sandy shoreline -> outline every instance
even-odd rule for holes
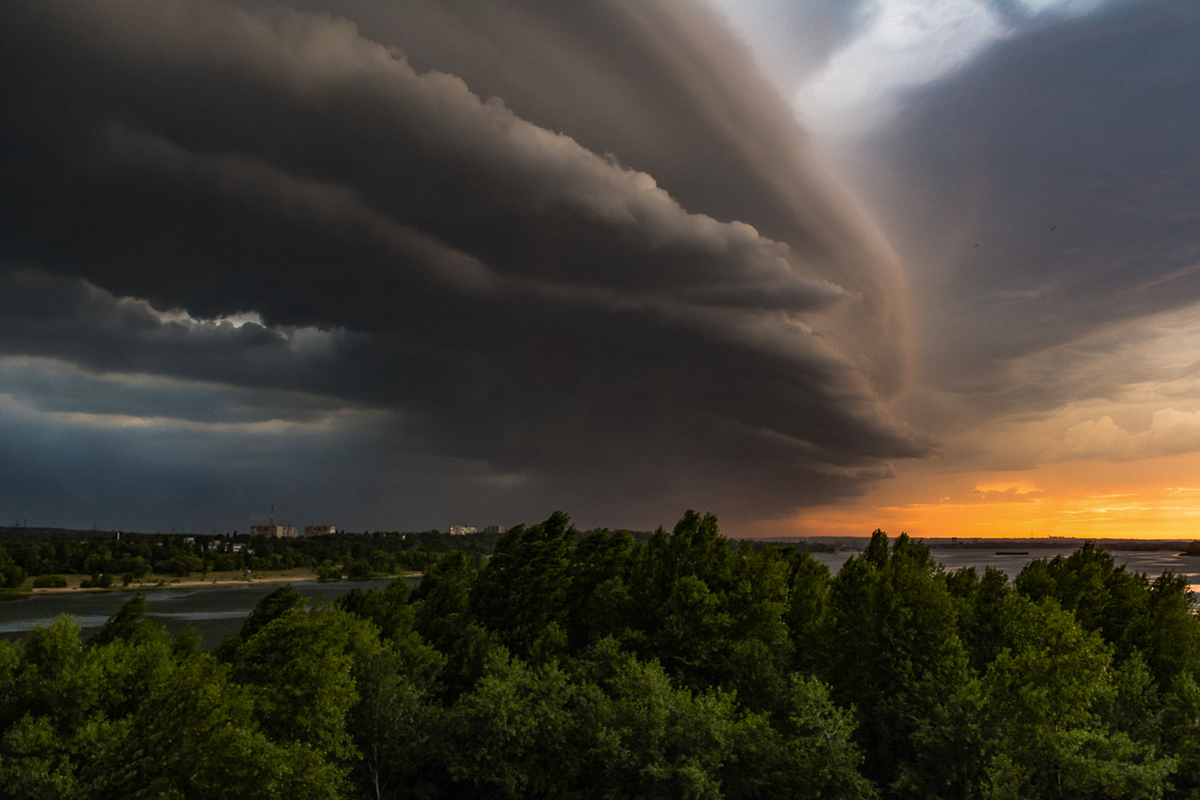
[[[318,576],[314,571],[298,571],[292,572],[268,571],[260,575],[243,573],[222,573],[202,578],[160,578],[150,581],[135,582],[128,585],[115,585],[108,587],[91,587],[83,588],[77,585],[89,576],[66,576],[70,585],[66,587],[49,587],[31,588],[18,594],[25,595],[95,593],[101,592],[209,588],[229,588],[241,586],[311,582],[318,581]],[[380,578],[373,580],[390,580],[420,576],[419,571]]]

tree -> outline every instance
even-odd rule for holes
[[[0,588],[16,588],[21,586],[26,578],[26,571],[16,563],[12,556],[4,549],[0,547]]]
[[[1099,632],[1104,639],[1115,646],[1118,661],[1123,660],[1137,646],[1126,636],[1129,629],[1145,611],[1149,598],[1149,583],[1145,575],[1128,573],[1123,565],[1117,565],[1113,556],[1088,541],[1078,550],[1067,556],[1057,556],[1050,561],[1036,560],[1025,567],[1015,580],[1016,589],[1035,601],[1052,596],[1064,610],[1071,611],[1086,630]]]
[[[406,580],[402,578],[393,581],[381,592],[373,590],[365,592],[356,588],[339,599],[337,603],[338,608],[371,622],[378,628],[383,639],[394,641],[406,637],[415,632],[416,626],[416,612],[410,602],[412,593]]]
[[[791,636],[794,659],[794,668],[803,673],[810,674],[817,672],[823,657],[821,637],[822,629],[827,625],[830,601],[830,574],[829,569],[806,553],[791,548],[783,550],[783,557],[790,567],[787,581],[788,603],[784,618]]]
[[[946,587],[956,602],[956,612],[960,637],[967,649],[971,665],[977,673],[982,673],[1007,644],[1005,628],[1012,589],[1005,573],[991,567],[987,568],[981,580],[973,567],[966,567],[946,576]]]
[[[556,638],[563,636],[567,622],[567,598],[572,579],[569,556],[576,532],[566,514],[555,512],[543,523],[527,528],[516,526],[500,540],[472,591],[470,607],[473,616],[496,634],[505,645],[518,654],[527,655],[552,624],[558,627],[551,635]]]
[[[776,549],[756,551],[748,545],[736,549],[719,532],[716,517],[688,511],[669,536],[660,530],[634,553],[625,585],[629,586],[630,632],[624,637],[642,659],[658,659],[669,674],[696,692],[714,685],[737,692],[754,708],[764,708],[786,692],[786,675],[791,665],[792,644],[784,617],[788,609],[790,569]]]
[[[345,762],[355,754],[351,736],[346,727],[347,715],[358,700],[353,672],[355,661],[372,657],[380,648],[376,628],[338,609],[319,607],[307,613],[297,608],[288,609],[252,634],[235,653],[230,676],[235,682],[253,687],[252,695],[262,731],[278,743],[292,742],[309,747],[333,763]]]
[[[496,649],[480,680],[470,692],[459,697],[449,713],[447,743],[452,749],[448,772],[457,783],[473,785],[482,797],[510,798],[544,798],[562,796],[573,782],[572,715],[569,710],[572,688],[566,675],[554,663],[533,667]]]
[[[984,678],[981,714],[987,733],[987,766],[982,795],[993,798],[1057,796],[1151,798],[1161,796],[1175,760],[1157,756],[1152,745],[1135,741],[1127,733],[1106,725],[1099,712],[1117,699],[1110,675],[1111,652],[1098,634],[1085,631],[1050,599],[1036,603],[1015,597],[1009,606],[1007,632],[1010,643],[990,665]]]
[[[439,778],[445,779],[445,767],[437,760],[445,748],[443,737],[445,711],[431,689],[442,657],[431,649],[427,651],[436,659],[431,663],[414,665],[411,655],[398,652],[390,645],[360,662],[356,669],[356,682],[360,700],[351,710],[349,718],[355,746],[360,756],[354,765],[356,782],[363,794],[381,800],[392,797],[422,796],[436,786]]]
[[[568,610],[567,635],[572,648],[585,647],[611,635],[620,635],[628,629],[629,595],[624,586],[634,545],[633,535],[627,531],[612,532],[601,530],[592,532],[578,542],[572,555],[571,581],[567,589],[566,603]]]
[[[258,798],[325,798],[329,800],[339,797],[340,772],[312,749],[299,744],[276,742],[256,729],[251,692],[228,682],[228,667],[204,655],[189,659],[151,685],[131,717],[109,725],[81,770],[89,779],[89,797],[150,798],[178,797],[199,800],[252,800]]]
[[[867,777],[898,794],[932,797],[959,794],[975,768],[971,755],[974,733],[959,723],[968,722],[971,680],[966,653],[958,634],[954,600],[946,589],[945,577],[923,545],[902,534],[890,548],[886,534],[877,530],[863,556],[849,559],[832,582],[829,622],[826,626],[821,674],[832,687],[832,697],[841,706],[855,708],[860,722],[856,739],[866,756],[864,772]]]
[[[93,646],[101,646],[118,640],[131,641],[148,631],[146,616],[147,604],[143,593],[139,592],[123,604],[117,612],[108,618],[103,626],[90,638],[88,643]]]
[[[284,584],[261,599],[245,620],[238,635],[229,639],[219,647],[216,654],[222,661],[232,661],[238,648],[271,622],[290,611],[304,608],[308,600],[289,584]]]
[[[0,745],[0,784],[6,797],[37,798],[268,798],[272,800],[296,797],[336,798],[340,773],[309,747],[275,742],[258,730],[248,690],[229,683],[227,668],[205,653],[178,659],[172,640],[157,626],[137,622],[136,604],[113,617],[132,624],[111,627],[107,641],[81,647],[78,626],[65,617],[32,632],[20,648],[0,642],[0,695],[4,697]]]

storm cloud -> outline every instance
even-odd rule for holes
[[[910,226],[909,245],[927,259],[927,268],[913,271],[918,293],[937,305],[938,329],[926,344],[960,383],[973,375],[994,375],[998,364],[1080,341],[1125,322],[1200,301],[1200,249],[1195,232],[1200,208],[1200,161],[1193,131],[1200,122],[1200,12],[1190,3],[1147,0],[1112,4],[1084,18],[1051,20],[992,48],[964,71],[912,94],[900,119],[877,137],[876,148],[903,173],[904,192],[916,202],[893,207],[893,217]]]
[[[862,135],[849,151],[858,164],[847,170],[904,258],[912,288],[916,389],[903,403],[905,418],[942,439],[947,457],[978,468],[1014,469],[1070,457],[1100,457],[1097,447],[1081,445],[1082,421],[1106,431],[1103,416],[1115,417],[1118,430],[1150,435],[1154,412],[1193,412],[1194,340],[1178,333],[1200,302],[1200,241],[1196,236],[1200,194],[1200,150],[1192,133],[1200,122],[1200,17],[1194,4],[1169,0],[1140,0],[994,17],[997,35],[962,67],[916,88],[897,90],[893,117]],[[1016,460],[1003,453],[1015,447],[1013,429],[1036,424],[1039,442],[1025,441]],[[1118,458],[1163,452],[1162,447],[1120,447]],[[969,437],[972,446],[954,444],[959,435]]]
[[[333,2],[270,8],[187,1],[51,2],[11,3],[0,34],[0,307],[0,413],[14,440],[55,428],[99,438],[129,474],[158,472],[157,493],[206,488],[208,512],[193,502],[183,517],[200,528],[230,492],[209,445],[220,440],[227,465],[253,488],[252,451],[320,465],[331,503],[356,505],[342,524],[421,527],[462,511],[532,517],[562,506],[595,524],[657,525],[691,505],[738,517],[764,517],[857,494],[892,471],[893,460],[929,456],[933,442],[888,413],[884,402],[904,386],[908,355],[906,294],[896,257],[852,201],[816,167],[802,130],[727,26],[703,6],[671,2],[551,4]],[[66,509],[59,524],[78,524],[73,497],[95,497],[97,483],[64,489],[50,460],[20,478],[26,494]],[[180,443],[169,471],[136,456],[138,438],[125,429]],[[132,480],[111,488],[111,512],[145,498]],[[86,514],[106,514],[104,501],[88,500]],[[297,443],[317,435],[320,455]]]

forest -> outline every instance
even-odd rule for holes
[[[454,536],[436,531],[406,533],[381,531],[280,539],[245,535],[187,535],[0,528],[0,589],[17,589],[31,576],[89,575],[93,586],[101,587],[137,581],[150,574],[183,577],[198,574],[310,568],[339,579],[343,574],[355,579],[423,571],[450,552],[461,551],[477,555],[489,555],[500,537],[497,533]]]
[[[851,558],[836,575],[797,548],[729,541],[713,516],[687,512],[674,528],[637,541],[628,531],[577,533],[564,513],[502,535],[488,560],[457,551],[436,560],[414,592],[398,580],[382,591],[351,591],[337,603],[311,606],[286,586],[260,601],[237,635],[208,652],[190,629],[172,637],[145,615],[145,599],[136,594],[90,638],[67,616],[0,648],[0,795],[15,798],[1187,798],[1200,796],[1200,628],[1184,578],[1131,573],[1090,543],[1068,556],[1032,561],[1012,582],[1000,571],[945,571],[921,542],[876,531],[864,552]]]

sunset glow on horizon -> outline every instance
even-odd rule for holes
[[[762,523],[747,534],[754,536],[865,536],[877,528],[894,535],[903,532],[923,538],[966,537],[1003,538],[1053,537],[1200,540],[1200,458],[1190,454],[1161,460],[1165,463],[1139,466],[1134,470],[1114,470],[1110,464],[1069,464],[1022,473],[1018,479],[1006,481],[999,475],[908,475],[872,492],[856,503],[808,511],[796,519]],[[1186,485],[1170,485],[1157,482],[1173,474]]]

